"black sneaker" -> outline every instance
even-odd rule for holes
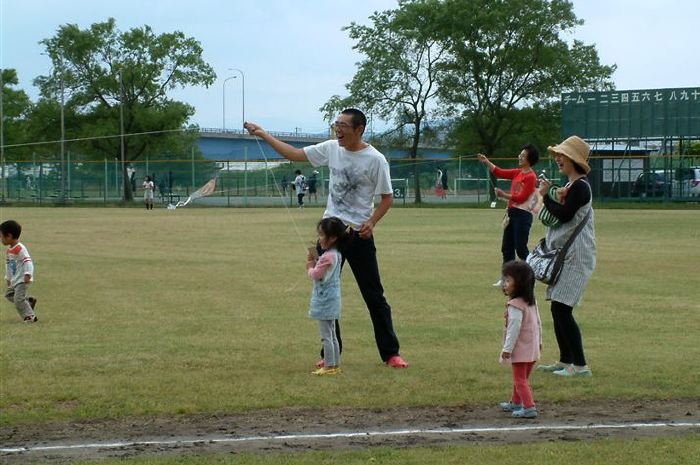
[[[26,316],[23,321],[26,323],[34,323],[38,321],[38,318],[34,315],[28,315],[30,316]]]
[[[27,297],[27,301],[28,301],[32,309],[36,309],[35,308],[37,302],[37,299],[33,297]]]

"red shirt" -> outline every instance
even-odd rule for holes
[[[518,204],[524,203],[532,194],[536,190],[537,179],[534,171],[523,173],[521,169],[503,169],[495,167],[493,171],[494,175],[499,178],[512,179],[511,190],[511,197],[508,203],[508,208],[514,207]]]

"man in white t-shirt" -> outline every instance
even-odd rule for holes
[[[391,207],[393,200],[388,161],[379,151],[361,139],[367,123],[365,115],[357,109],[346,109],[341,112],[334,123],[337,139],[299,149],[279,140],[265,132],[260,126],[253,123],[246,123],[245,127],[251,134],[262,138],[279,154],[292,161],[309,162],[316,167],[328,166],[330,171],[329,192],[327,204],[323,217],[337,217],[353,229],[353,239],[340,252],[349,263],[366,304],[374,327],[375,339],[382,360],[390,366],[405,369],[408,365],[399,354],[399,342],[393,328],[391,309],[385,298],[379,272],[373,235],[374,228]],[[374,195],[381,197],[378,207],[374,208]],[[340,333],[337,325],[337,335],[340,343]]]

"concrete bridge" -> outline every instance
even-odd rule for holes
[[[246,159],[251,160],[263,160],[262,149],[267,160],[279,160],[283,159],[267,143],[250,135],[246,131],[238,129],[199,128],[200,137],[198,141],[199,147],[205,158],[212,160],[229,160],[242,161]],[[268,131],[270,134],[287,143],[298,148],[319,143],[332,137],[328,134]],[[451,155],[451,150],[444,148],[425,147],[420,149],[421,157],[435,159],[448,159]],[[389,158],[408,158],[407,150],[399,148],[383,148],[383,153]]]

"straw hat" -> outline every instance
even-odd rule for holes
[[[550,154],[553,155],[559,154],[567,157],[573,162],[583,168],[587,175],[591,169],[587,162],[589,156],[590,148],[588,144],[584,140],[575,135],[568,138],[556,146],[549,146],[547,149]]]

